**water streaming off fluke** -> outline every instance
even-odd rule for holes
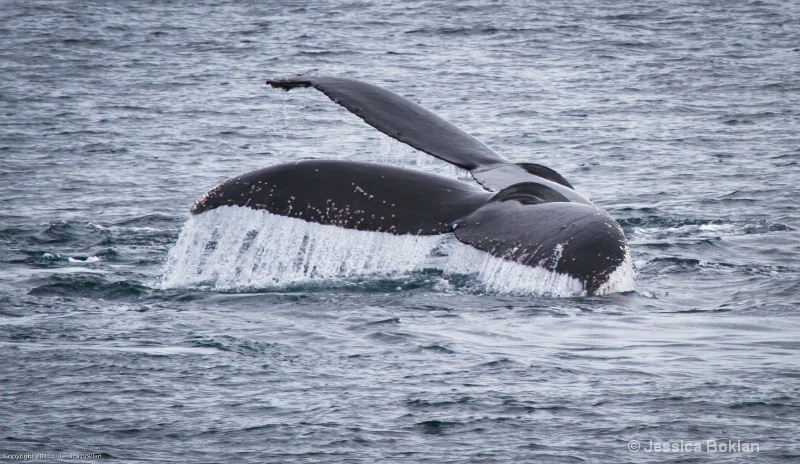
[[[219,290],[236,291],[277,288],[308,282],[327,282],[334,285],[352,277],[373,276],[377,279],[405,275],[431,268],[443,271],[445,278],[454,275],[470,275],[473,279],[469,289],[499,293],[563,296],[581,295],[583,290],[579,281],[567,275],[559,274],[542,267],[533,268],[497,258],[454,240],[449,236],[390,235],[386,233],[350,230],[283,217],[247,208],[225,206],[189,218],[168,257],[162,279],[163,288],[206,286]],[[632,289],[632,270],[627,262],[603,289],[603,293]]]

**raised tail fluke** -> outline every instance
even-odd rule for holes
[[[267,81],[268,85],[288,91],[294,88],[313,87],[328,96],[334,102],[344,107],[381,132],[416,149],[455,165],[468,170],[509,162],[479,141],[454,125],[419,105],[395,93],[374,85],[347,78],[298,76]]]
[[[591,205],[590,201],[572,189],[571,185],[557,172],[542,165],[531,163],[512,163],[472,136],[430,111],[393,92],[371,84],[352,79],[334,77],[301,75],[293,77],[268,80],[267,85],[287,91],[296,88],[311,87],[320,91],[336,103],[344,107],[381,132],[416,149],[469,171],[478,183],[488,191],[499,191],[518,182],[542,182],[566,196],[571,201]]]

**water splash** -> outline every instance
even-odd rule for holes
[[[636,272],[631,255],[630,249],[626,246],[625,254],[625,258],[622,264],[610,274],[606,282],[599,287],[595,293],[597,295],[604,295],[617,292],[629,292],[635,290],[635,282]]]
[[[525,266],[495,257],[445,236],[392,235],[378,232],[356,231],[289,218],[247,208],[225,206],[189,217],[176,243],[169,253],[161,282],[163,288],[208,286],[217,290],[232,291],[278,288],[309,282],[335,282],[354,277],[398,277],[428,268],[440,268],[446,275],[469,275],[475,282],[470,288],[495,293],[555,296],[576,296],[584,293],[581,283],[571,276],[554,272],[544,267]],[[606,293],[632,289],[632,269],[628,259],[600,291]]]
[[[568,275],[555,272],[541,266],[531,267],[495,257],[482,251],[456,242],[453,247],[445,266],[445,271],[451,273],[476,274],[483,287],[490,292],[509,294],[536,295],[561,297],[581,295],[585,292],[580,281]]]
[[[169,253],[162,282],[164,288],[207,285],[222,290],[278,287],[310,281],[324,281],[366,275],[392,275],[408,273],[421,267],[442,237],[408,235],[398,236],[377,232],[355,231],[288,218],[246,208],[225,206],[191,217],[187,222],[176,244]]]

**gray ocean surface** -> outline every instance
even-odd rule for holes
[[[359,462],[458,463],[467,462],[800,462],[800,4],[794,1],[720,1],[424,2],[56,1],[1,1],[0,6],[0,461],[30,457],[39,462]],[[272,164],[306,158],[376,161],[447,173],[446,166],[384,137],[317,92],[268,90],[265,79],[300,73],[351,77],[384,86],[440,114],[514,162],[538,162],[556,170],[624,226],[637,272],[636,291],[597,297],[552,298],[483,291],[434,270],[264,289],[161,288],[164,264],[197,198],[226,178]]]

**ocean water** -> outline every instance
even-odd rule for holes
[[[237,2],[229,1],[101,2],[4,0],[0,9],[0,457],[48,462],[440,462],[798,462],[800,456],[800,213],[800,6],[793,1],[525,2]],[[302,73],[352,77],[384,86],[442,115],[512,161],[541,163],[555,169],[618,221],[629,239],[636,278],[633,291],[590,297],[518,292],[512,275],[496,266],[449,271],[436,264],[455,253],[449,243],[337,237],[338,243],[363,239],[371,248],[316,256],[320,279],[288,278],[285,272],[242,273],[242,259],[270,264],[283,254],[273,248],[262,262],[255,253],[209,257],[173,252],[182,233],[215,233],[188,217],[192,203],[220,181],[263,166],[305,158],[345,159],[388,163],[462,178],[465,174],[384,137],[317,92],[269,90],[265,79]],[[168,258],[207,264],[210,278],[187,281]],[[289,238],[297,225],[263,219]],[[222,228],[217,239],[234,241]]]

